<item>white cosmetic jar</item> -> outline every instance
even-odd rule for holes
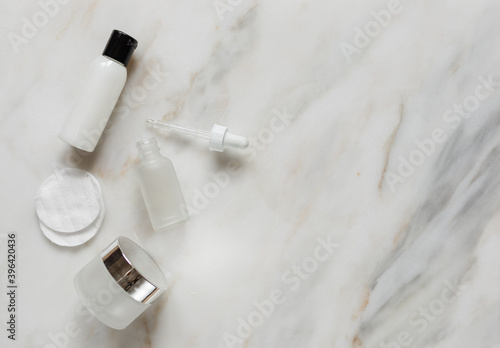
[[[128,238],[120,236],[77,273],[74,279],[75,288],[83,303],[94,316],[106,325],[115,329],[124,329],[152,304],[168,287],[168,283],[161,269],[149,254],[137,244]]]

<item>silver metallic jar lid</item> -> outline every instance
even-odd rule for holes
[[[129,294],[132,298],[141,303],[150,304],[162,294],[167,289],[167,282],[160,268],[152,258],[138,245],[130,239],[123,237],[119,237],[101,252],[101,257],[106,269],[121,288]]]

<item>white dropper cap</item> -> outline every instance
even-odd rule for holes
[[[228,132],[228,128],[217,124],[214,125],[211,132],[174,125],[166,122],[150,119],[146,121],[147,126],[159,129],[162,129],[176,133],[190,135],[199,138],[209,140],[209,150],[214,151],[223,152],[225,148],[232,147],[230,148],[244,149],[248,147],[249,143],[248,139],[244,137],[232,134],[233,133]]]

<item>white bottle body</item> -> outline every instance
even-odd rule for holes
[[[161,231],[181,223],[189,219],[189,215],[185,203],[174,168],[170,160],[159,155],[159,152],[157,155],[142,159],[141,163],[138,168],[139,184],[152,226],[155,231]]]
[[[88,152],[93,152],[97,144],[124,87],[127,77],[127,70],[125,66],[105,56],[101,56],[93,61],[87,74],[87,79],[72,110],[66,118],[62,128],[59,134],[60,139],[75,147]]]

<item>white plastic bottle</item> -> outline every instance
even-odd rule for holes
[[[172,162],[161,155],[155,137],[150,139],[139,141],[137,145],[141,161],[138,167],[139,184],[151,223],[155,231],[161,231],[181,223],[189,219],[189,215],[185,203]]]
[[[89,152],[93,152],[124,87],[127,77],[127,71],[126,67],[137,45],[137,41],[130,36],[114,29],[101,56],[94,60],[87,74],[87,79],[71,112],[67,117],[59,134],[60,139],[77,148]]]

